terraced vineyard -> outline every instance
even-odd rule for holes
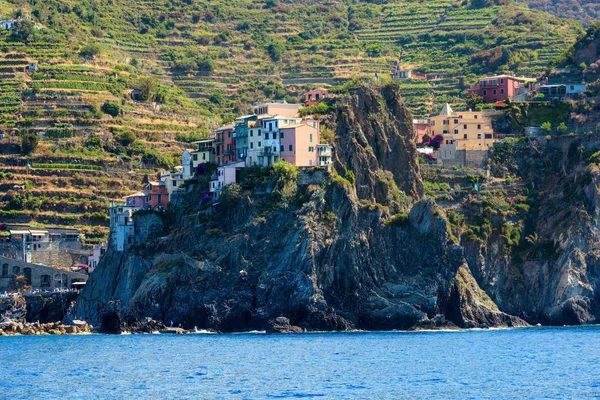
[[[479,74],[506,72],[533,75],[544,71],[553,58],[565,51],[581,31],[580,24],[532,12],[523,4],[470,9],[457,0],[398,0],[379,5],[365,2],[269,1],[233,0],[228,2],[201,0],[0,0],[0,19],[7,19],[22,11],[42,27],[23,37],[13,37],[9,31],[0,30],[0,131],[3,135],[0,183],[1,222],[31,222],[99,229],[106,233],[106,203],[139,189],[144,176],[177,165],[180,152],[189,141],[203,137],[218,125],[249,109],[250,104],[267,98],[298,102],[303,91],[318,86],[341,85],[352,79],[387,78],[396,65],[437,77],[401,81],[402,94],[416,116],[426,116],[448,101],[456,109],[466,108],[461,95],[468,85],[475,82]],[[38,148],[25,158],[16,144],[21,137],[34,134],[40,138]],[[149,91],[142,101],[132,99],[131,90]],[[107,102],[119,110],[113,117],[102,109]],[[26,72],[29,62],[37,63],[37,70]]]

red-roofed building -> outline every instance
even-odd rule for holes
[[[512,98],[526,91],[525,83],[527,82],[527,78],[520,78],[508,75],[499,75],[482,78],[477,86],[470,88],[468,92],[471,93],[475,93],[483,97],[484,101],[487,103],[495,103],[499,101],[503,101],[507,99]]]

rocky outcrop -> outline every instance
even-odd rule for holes
[[[375,330],[439,328],[443,326],[476,327],[519,325],[523,322],[503,314],[479,288],[466,269],[463,249],[451,240],[444,216],[432,201],[420,201],[422,190],[410,113],[403,105],[395,88],[386,86],[379,91],[363,88],[351,92],[347,102],[338,106],[335,127],[337,138],[335,146],[337,174],[327,175],[317,184],[301,176],[295,200],[282,201],[280,194],[267,188],[269,179],[238,197],[225,199],[213,214],[206,213],[200,203],[202,188],[192,186],[171,211],[169,233],[150,235],[124,253],[109,249],[83,290],[74,311],[76,317],[114,327],[118,311],[120,321],[140,321],[151,318],[168,326],[226,331],[264,330],[282,332],[361,329]],[[112,302],[117,309],[107,311],[107,305]]]

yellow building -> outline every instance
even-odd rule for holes
[[[211,138],[193,142],[191,143],[197,145],[197,149],[190,153],[191,159],[192,174],[196,167],[200,164],[209,162],[214,163],[215,159],[214,145],[215,138],[211,136]]]
[[[492,125],[492,118],[497,112],[493,110],[454,112],[448,103],[446,104],[438,115],[430,118],[428,135],[433,138],[437,135],[443,135],[444,139],[441,146],[440,151],[444,152],[444,147],[451,148],[455,150],[488,150],[496,142]]]

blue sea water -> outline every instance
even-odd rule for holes
[[[30,336],[0,337],[0,399],[282,399],[291,398],[376,399],[404,399],[425,398],[448,399],[489,398],[515,399],[536,398],[600,398],[600,327],[574,327],[570,328],[532,328],[509,330],[482,330],[451,332],[321,333],[290,335],[245,334],[229,335],[138,335]]]

